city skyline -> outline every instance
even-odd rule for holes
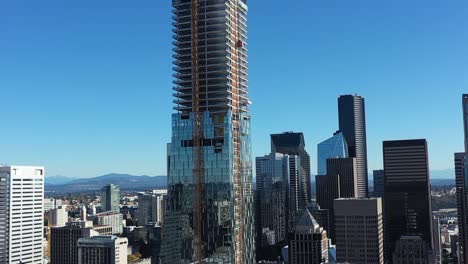
[[[267,7],[254,2],[248,4],[256,15],[249,17],[250,88],[254,123],[252,127],[253,157],[267,155],[270,134],[292,131],[304,133],[307,151],[311,154],[312,174],[316,171],[316,145],[329,137],[338,127],[336,99],[343,94],[358,94],[366,98],[366,113],[369,171],[382,168],[381,141],[392,139],[427,138],[429,146],[430,169],[453,169],[453,152],[463,151],[463,141],[459,97],[467,87],[468,51],[464,44],[468,38],[464,30],[468,25],[468,18],[463,16],[468,7],[465,3],[438,4],[434,1],[418,1],[410,3],[396,1],[378,6],[370,1],[359,1],[363,10],[350,3],[299,1],[290,5],[286,13],[278,1],[271,1]],[[61,3],[50,1],[39,4],[2,3],[0,10],[0,33],[11,41],[0,43],[0,50],[5,51],[0,67],[5,76],[0,83],[7,100],[0,108],[4,122],[9,124],[10,129],[3,130],[0,142],[11,151],[0,155],[0,164],[34,164],[47,166],[49,176],[58,175],[85,177],[95,176],[113,171],[136,174],[164,175],[166,171],[166,144],[170,139],[171,90],[170,3],[163,5],[144,1],[131,8],[121,2],[109,7],[106,2]],[[269,36],[279,30],[283,31],[281,38],[273,41]],[[289,22],[284,25],[276,24],[274,17],[286,18]],[[275,54],[283,64],[271,63],[271,54]],[[289,71],[291,65],[297,65],[297,72]],[[299,42],[304,48],[290,48]],[[270,122],[272,114],[278,122]]]

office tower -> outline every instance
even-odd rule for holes
[[[384,264],[384,248],[383,219],[382,202],[381,198],[342,198],[334,201],[337,260],[339,262],[344,262],[364,264]]]
[[[468,166],[468,153],[465,152],[461,153],[454,153],[455,169],[456,186],[457,208],[457,215],[458,221],[459,237],[460,251],[459,256],[458,263],[464,264],[468,263],[468,255],[465,251],[468,245],[468,214],[467,216],[468,208],[468,182],[465,178],[465,175],[467,175]]]
[[[357,177],[357,163],[355,158],[332,158],[327,160],[327,176],[331,177],[335,175],[339,175],[340,197],[343,198],[361,197],[359,191],[359,183]]]
[[[248,9],[246,0],[225,0],[203,1],[174,0],[173,4],[174,34],[174,110],[177,112],[172,115],[172,135],[170,147],[167,210],[164,228],[163,263],[174,263],[200,261],[223,263],[251,263],[255,262],[254,245],[252,175],[249,104],[247,85],[247,39],[246,18]]]
[[[392,257],[393,264],[407,263],[424,264],[430,264],[434,263],[432,258],[430,246],[419,236],[403,236],[396,241],[395,250]]]
[[[344,137],[343,132],[337,131],[332,137],[318,144],[317,149],[318,149],[317,154],[318,161],[317,164],[317,175],[326,175],[327,171],[327,159],[332,158],[348,158],[348,146]]]
[[[79,222],[72,222],[66,223],[66,226],[62,227],[52,227],[50,231],[51,233],[50,237],[51,253],[51,263],[56,264],[78,264],[78,239],[83,238],[88,238],[99,235],[111,235],[111,227],[101,227],[93,228],[92,222],[87,222],[81,221]]]
[[[305,142],[303,133],[287,132],[279,134],[271,134],[271,153],[279,153],[288,155],[293,156],[298,156],[297,163],[297,167],[291,169],[299,172],[298,176],[298,182],[299,192],[297,196],[298,197],[299,205],[298,205],[300,209],[306,209],[308,203],[312,197],[311,192],[311,180],[310,157],[305,148]]]
[[[373,173],[373,179],[374,193],[374,197],[379,197],[383,198],[384,190],[384,170],[374,170]]]
[[[334,200],[338,198],[353,198],[357,197],[358,191],[358,183],[356,177],[357,172],[356,159],[354,158],[334,158],[330,159],[327,159],[327,175],[316,175],[317,202],[320,208],[329,210],[329,221],[330,223],[328,233],[330,238],[335,242],[334,221]]]
[[[0,263],[16,264],[22,262],[36,264],[42,264],[44,255],[42,242],[44,232],[43,228],[44,184],[44,167],[24,166],[8,166],[4,167],[0,167]]]
[[[297,199],[293,195],[289,196],[289,194],[298,194],[297,181],[293,179],[290,183],[290,176],[295,177],[297,173],[290,174],[290,162],[294,166],[297,156],[292,156],[276,153],[272,154],[256,158],[256,201],[255,205],[256,211],[256,220],[255,225],[257,240],[257,256],[262,259],[275,259],[279,254],[278,249],[276,245],[287,240],[288,231],[290,230],[293,217],[289,215],[295,216],[297,209]]]
[[[434,215],[432,219],[433,223],[433,242],[434,248],[433,253],[435,262],[433,263],[438,264],[442,264],[442,249],[441,240],[440,223],[440,219],[435,216]]]
[[[310,212],[306,209],[298,220],[293,230],[289,236],[289,264],[319,264],[328,262],[328,249],[329,243],[326,231],[321,227],[319,225]]]
[[[430,190],[427,143],[425,139],[419,139],[415,140],[383,141],[384,181],[385,234],[385,249],[386,259],[390,260],[395,249],[396,243],[402,236],[418,236],[427,244],[427,248],[432,249],[432,224]]]
[[[153,191],[141,192],[137,193],[138,197],[138,209],[136,213],[136,217],[139,226],[143,226],[149,223],[155,223],[162,224],[163,218],[164,208],[163,210],[165,196],[167,195],[167,190],[151,190]]]
[[[349,157],[355,157],[357,161],[357,167],[358,197],[367,197],[368,193],[368,179],[366,133],[365,104],[363,97],[356,95],[343,95],[338,98],[339,125],[339,129],[343,134],[348,145]]]
[[[112,234],[122,234],[123,230],[123,215],[119,213],[111,211],[107,212],[104,212],[97,214],[93,217],[93,221],[95,225],[104,226],[111,226],[112,228]]]
[[[127,264],[127,252],[128,242],[127,238],[120,238],[116,236],[94,236],[90,238],[80,238],[78,241],[78,264],[101,264],[105,263],[112,264]]]
[[[52,209],[48,212],[50,213],[50,217],[49,221],[51,221],[51,226],[54,227],[63,227],[68,221],[68,211],[66,210],[66,206],[59,206],[55,209]]]
[[[456,186],[457,206],[459,235],[460,252],[458,262],[460,264],[468,264],[468,255],[466,251],[468,248],[468,218],[467,214],[468,210],[468,182],[465,178],[468,173],[468,107],[468,94],[463,94],[462,97],[463,125],[464,123],[464,143],[465,147],[464,152],[459,153],[455,153],[454,157],[455,165]]]
[[[111,184],[104,186],[101,190],[101,208],[102,212],[111,211],[119,212],[120,208],[120,200],[121,196],[120,192],[120,188],[118,185]]]

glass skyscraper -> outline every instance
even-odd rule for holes
[[[172,115],[172,135],[168,158],[168,190],[166,214],[164,224],[162,250],[162,263],[240,263],[255,264],[254,226],[253,221],[252,164],[251,160],[249,101],[247,91],[247,39],[246,18],[248,9],[246,0],[213,0],[207,1],[173,0],[174,64],[174,110],[177,112]]]
[[[101,190],[101,211],[105,212],[108,211],[112,211],[119,212],[120,210],[120,201],[121,197],[120,188],[118,185],[111,184],[104,186]]]
[[[333,137],[330,138],[318,144],[318,152],[317,175],[326,175],[327,171],[327,159],[332,158],[348,158],[348,146],[344,137],[343,133],[339,132],[334,133]]]

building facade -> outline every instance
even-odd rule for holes
[[[349,153],[348,152],[348,146],[344,137],[343,132],[337,131],[332,137],[318,144],[317,149],[317,175],[326,175],[327,171],[327,159],[332,158],[347,158]]]
[[[128,242],[127,238],[121,238],[114,236],[94,236],[90,238],[80,238],[78,241],[78,264],[127,264],[127,252]]]
[[[119,212],[120,208],[120,201],[121,197],[120,188],[118,185],[110,184],[105,186],[101,189],[101,210],[102,212],[111,211]]]
[[[108,211],[110,212],[103,212],[95,215],[93,221],[95,225],[104,226],[108,226],[112,227],[112,233],[116,235],[122,234],[124,225],[123,222],[123,215],[119,213],[112,211]]]
[[[174,110],[177,112],[172,115],[172,134],[169,155],[168,191],[165,223],[163,227],[162,263],[190,263],[194,261],[203,261],[211,263],[254,263],[255,256],[253,211],[252,168],[250,137],[250,128],[249,101],[247,87],[247,0],[227,0],[199,1],[199,6],[192,6],[192,0],[173,0],[174,38]]]
[[[44,226],[44,219],[43,215],[44,207],[44,167],[26,166],[8,166],[6,167],[0,167],[0,263],[16,264],[21,262],[35,264],[42,264],[44,255],[43,248]]]
[[[107,235],[94,230],[91,222],[71,222],[67,223],[65,227],[52,227],[50,231],[51,232],[50,239],[51,239],[50,243],[51,263],[56,264],[78,264],[78,240],[81,238],[89,238],[93,236],[100,235]]]
[[[396,241],[395,250],[393,253],[392,259],[393,263],[399,264],[401,263],[424,264],[430,264],[434,263],[432,258],[432,254],[431,250],[428,245],[421,237],[417,236],[403,236]]]
[[[454,157],[455,165],[456,189],[458,218],[459,238],[460,250],[458,262],[460,264],[468,264],[468,253],[466,252],[468,248],[468,182],[467,178],[468,172],[468,94],[462,94],[462,101],[463,121],[464,129],[464,143],[465,147],[464,152],[455,153]]]
[[[164,209],[167,192],[166,190],[151,190],[153,191],[142,192],[138,193],[138,209],[136,213],[136,217],[138,221],[138,226],[143,226],[149,223],[155,223],[162,224],[163,222]]]
[[[364,98],[357,95],[343,95],[338,98],[339,129],[343,134],[348,145],[349,157],[356,157],[357,167],[358,197],[368,197],[368,179],[367,156],[367,152],[365,106]]]
[[[290,264],[319,264],[328,262],[328,254],[329,242],[326,231],[317,223],[310,212],[305,209],[303,215],[298,220],[293,230],[289,236],[289,253],[288,255]]]
[[[418,236],[426,243],[429,250],[433,250],[432,241],[432,213],[431,206],[427,143],[425,139],[419,139],[415,140],[383,141],[384,179],[384,197],[385,219],[385,243],[387,260],[391,260],[397,241],[403,236]]]
[[[374,197],[379,197],[383,198],[384,190],[384,170],[374,170],[373,173],[373,181]]]
[[[68,221],[68,211],[66,210],[66,206],[58,206],[58,207],[49,211],[50,217],[49,221],[51,221],[51,226],[54,227],[61,227],[65,226]]]
[[[281,154],[272,154],[265,156],[256,158],[256,187],[257,193],[255,207],[257,211],[256,225],[257,248],[266,248],[273,246],[282,241],[287,241],[289,214],[289,156]],[[273,243],[269,243],[265,237],[265,232],[272,232],[273,238]]]
[[[383,215],[382,202],[381,198],[342,198],[334,201],[336,242],[337,258],[337,262],[344,262],[364,264],[384,264],[384,244],[383,221]]]
[[[311,191],[311,180],[310,157],[305,148],[305,142],[303,133],[293,132],[284,132],[286,133],[274,134],[271,135],[271,153],[279,153],[297,157],[296,162],[298,167],[293,167],[293,173],[297,172],[297,182],[299,190],[297,196],[298,206],[300,210],[305,209],[312,196]]]

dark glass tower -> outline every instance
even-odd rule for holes
[[[384,199],[385,221],[385,248],[386,260],[391,262],[391,257],[395,250],[396,244],[401,239],[408,236],[418,236],[426,243],[428,248],[432,249],[432,218],[431,207],[427,143],[424,138],[416,140],[409,140],[387,141],[383,141],[384,179]]]
[[[357,197],[368,197],[368,179],[367,156],[366,133],[365,104],[363,97],[356,95],[343,95],[338,98],[339,125],[339,129],[343,134],[348,145],[349,157],[355,157],[357,161],[357,174],[358,190]]]
[[[250,128],[249,101],[247,89],[247,0],[173,0],[174,85],[173,90],[175,112],[172,116],[172,134],[168,162],[169,166],[167,203],[163,234],[162,264],[184,263],[251,264],[255,262],[252,180],[252,162],[250,140]]]
[[[310,161],[310,157],[305,148],[305,142],[303,133],[287,132],[286,133],[276,134],[271,134],[271,153],[279,153],[289,155],[294,155],[299,156],[299,160],[298,165],[300,167],[298,171],[299,172],[297,182],[298,180],[299,192],[297,197],[299,209],[305,209],[311,197]]]
[[[465,152],[455,153],[454,162],[455,160],[455,170],[456,182],[457,200],[458,222],[460,247],[460,251],[458,263],[463,264],[468,263],[468,253],[466,252],[468,248],[468,219],[467,215],[468,211],[468,140],[468,94],[462,94],[462,107],[463,113]]]

